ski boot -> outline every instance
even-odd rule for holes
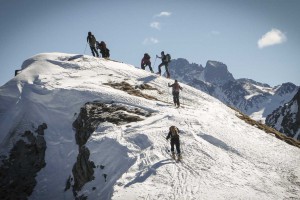
[[[180,161],[182,158],[181,154],[177,154],[177,161]]]
[[[175,154],[173,151],[171,155],[172,159],[176,160],[174,159],[176,159]]]

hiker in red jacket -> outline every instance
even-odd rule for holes
[[[183,89],[182,88],[179,84],[177,80],[175,80],[175,81],[171,86],[168,82],[168,86],[171,87],[172,87],[172,91],[173,99],[175,106],[180,107],[179,96],[179,91]]]
[[[153,68],[152,70],[151,64],[150,57],[148,53],[145,53],[144,56],[141,61],[141,67],[144,71],[145,69],[146,68],[144,67],[149,66],[150,71],[153,73]]]

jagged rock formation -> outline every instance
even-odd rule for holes
[[[43,123],[43,124],[39,126],[37,130],[33,133],[30,131],[25,131],[20,140],[16,142],[16,143],[10,152],[9,158],[3,159],[2,164],[0,168],[0,199],[4,200],[27,199],[32,193],[34,188],[37,183],[35,179],[38,172],[46,166],[45,160],[46,142],[44,138],[44,130],[47,129],[47,124]]]
[[[90,160],[90,152],[86,145],[91,135],[96,129],[100,123],[105,122],[109,122],[118,125],[144,120],[142,117],[148,117],[152,114],[148,112],[139,108],[122,105],[113,103],[109,104],[98,102],[87,102],[85,106],[81,108],[80,112],[76,120],[74,121],[73,126],[75,130],[75,134],[76,142],[79,148],[79,152],[76,163],[74,164],[72,172],[73,178],[70,176],[67,182],[65,190],[67,190],[72,187],[73,193],[75,197],[80,199],[85,198],[81,196],[79,198],[77,194],[82,188],[86,183],[94,179],[94,168],[96,168],[94,162]]]
[[[287,136],[292,137],[297,140],[300,140],[300,89],[290,102],[287,103],[272,112],[272,114],[268,115],[266,119],[266,124],[276,129],[281,132],[285,133]]]
[[[205,82],[208,82],[217,85],[222,85],[228,82],[229,81],[233,81],[235,80],[232,75],[228,70],[226,65],[223,63],[215,61],[207,61],[206,65],[202,73],[202,77],[204,78]]]

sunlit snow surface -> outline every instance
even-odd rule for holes
[[[235,112],[214,98],[182,83],[183,90],[180,97],[183,107],[176,109],[172,103],[171,89],[166,86],[174,80],[155,75],[127,64],[86,56],[53,53],[37,55],[24,62],[21,73],[0,88],[0,129],[1,153],[6,154],[22,132],[30,126],[36,126],[44,122],[49,126],[44,135],[47,143],[46,158],[46,166],[38,174],[36,178],[38,183],[29,199],[75,199],[71,190],[64,192],[66,182],[72,171],[78,152],[72,123],[77,117],[81,107],[87,102],[98,101],[108,103],[112,102],[144,109],[154,113],[142,121],[118,126],[107,122],[101,124],[91,136],[86,145],[91,153],[90,159],[98,166],[103,165],[105,169],[95,168],[94,180],[86,184],[78,195],[84,194],[88,199],[141,200],[157,199],[162,200],[176,199],[180,200],[223,199],[300,199],[300,149],[289,145],[247,124],[236,116]],[[148,100],[140,97],[133,96],[104,84],[110,82],[120,82],[125,81],[134,86],[146,83],[158,89],[161,93],[154,90],[143,90],[142,92],[155,97],[161,101]],[[168,151],[171,147],[165,138],[171,125],[175,125],[181,130],[180,134],[183,162],[176,162],[171,159]],[[102,174],[108,174],[106,183]]]

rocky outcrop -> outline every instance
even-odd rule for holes
[[[74,197],[79,198],[85,198],[76,196],[78,193],[86,183],[92,181],[94,178],[94,168],[96,168],[94,162],[90,160],[90,152],[86,145],[90,137],[96,129],[100,123],[107,122],[114,123],[112,124],[120,125],[143,120],[142,116],[143,117],[147,117],[152,115],[149,112],[135,107],[119,104],[112,103],[108,104],[99,102],[88,102],[82,107],[78,116],[73,125],[75,132],[76,142],[79,148],[79,153],[77,157],[77,160],[73,167],[72,172],[72,178],[71,175],[67,181],[66,190],[72,188]]]
[[[46,142],[44,138],[44,130],[47,129],[47,125],[44,123],[38,127],[38,128],[34,133],[30,131],[25,131],[21,138],[13,147],[9,154],[9,158],[2,158],[2,164],[0,168],[0,199],[5,200],[26,199],[32,194],[33,190],[37,183],[35,179],[36,175],[42,168],[46,166],[45,157],[45,152],[47,147]]]
[[[267,116],[266,120],[266,124],[287,135],[288,136],[300,141],[300,89],[290,102],[287,103],[277,109]]]

